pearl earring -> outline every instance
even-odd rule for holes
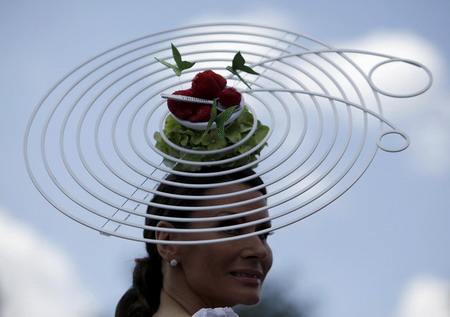
[[[170,262],[170,266],[175,267],[177,266],[178,262],[176,259],[172,259]]]

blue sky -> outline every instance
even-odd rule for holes
[[[104,237],[68,219],[48,204],[33,186],[25,169],[22,145],[26,124],[34,108],[49,89],[66,73],[84,61],[107,49],[135,38],[170,28],[201,22],[220,21],[261,22],[311,36],[338,47],[374,50],[416,60],[432,69],[435,81],[429,92],[416,98],[393,101],[385,114],[411,137],[411,146],[405,151],[395,154],[380,152],[360,181],[345,195],[317,215],[278,232],[272,238],[275,262],[271,279],[285,285],[290,296],[310,299],[316,304],[316,317],[413,317],[406,314],[409,298],[428,285],[444,285],[447,289],[450,282],[450,260],[447,234],[450,223],[450,159],[450,88],[450,44],[448,40],[450,3],[446,1],[301,1],[229,1],[223,4],[209,1],[197,1],[187,4],[176,1],[72,1],[4,1],[0,2],[0,142],[3,153],[0,168],[0,228],[10,228],[11,236],[1,235],[2,255],[13,263],[38,262],[42,260],[31,240],[39,241],[42,246],[42,254],[56,254],[52,265],[42,272],[42,276],[68,283],[80,291],[76,305],[110,316],[117,301],[129,285],[133,258],[144,255],[144,248],[138,243]],[[0,281],[0,295],[7,286],[13,299],[22,279],[13,280],[14,275],[24,276],[20,270],[31,274],[29,266],[16,264],[14,270],[4,265],[0,272],[12,272],[7,285]],[[62,309],[68,310],[74,304],[61,296]],[[429,281],[414,288],[417,292],[410,296],[411,285],[418,285],[416,281]],[[21,241],[28,234],[35,238]]]

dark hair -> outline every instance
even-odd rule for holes
[[[148,257],[136,259],[136,265],[133,274],[133,281],[132,286],[121,298],[116,308],[115,317],[146,317],[153,316],[159,308],[160,302],[160,294],[163,284],[163,277],[161,269],[162,259],[157,249],[157,245],[152,243],[147,243],[146,246]],[[204,184],[226,182],[240,179],[256,175],[252,170],[248,169],[220,176],[192,177],[181,176],[172,174],[167,177],[168,180],[179,183],[196,184]],[[191,196],[199,196],[204,195],[208,188],[197,188],[176,186],[165,184],[160,184],[157,190],[160,192]],[[151,201],[169,206],[194,206],[198,205],[198,200],[185,200],[155,195]],[[189,212],[149,206],[147,210],[148,214],[177,217],[189,217]],[[255,187],[263,184],[261,178],[254,176],[243,183],[251,187]],[[144,230],[143,237],[149,239],[155,239],[155,231],[151,230]],[[160,220],[150,218],[146,218],[146,226],[156,226]],[[187,222],[171,222],[175,227],[182,228],[187,226]],[[259,190],[264,196],[266,193],[266,189],[262,186]]]

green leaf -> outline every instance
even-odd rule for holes
[[[179,67],[183,70],[188,69],[194,66],[195,64],[195,62],[183,61],[182,61]]]
[[[181,55],[179,51],[175,46],[176,45],[171,44],[172,48],[172,52],[174,60],[175,60],[176,64],[181,71],[184,70],[188,69],[195,65],[195,62],[183,61]]]
[[[217,129],[217,133],[220,139],[224,139],[225,137],[225,122],[230,119],[230,118],[234,111],[236,107],[237,106],[233,106],[228,108],[217,116],[216,120]]]
[[[177,76],[180,76],[181,75],[181,71],[178,67],[163,60],[161,60],[157,58],[155,58],[156,60],[167,67],[172,68],[174,72],[175,72]]]
[[[181,55],[179,51],[174,44],[171,44],[173,58],[176,64],[177,65],[174,65],[163,60],[156,58],[155,59],[167,67],[172,68],[176,75],[179,76],[181,75],[182,71],[190,68],[195,65],[195,62],[183,61]]]
[[[237,106],[231,106],[233,107],[229,107],[218,115],[216,119],[216,122],[220,122],[219,121],[224,123],[228,120],[229,120],[231,116],[235,110]]]
[[[221,124],[226,122],[226,121],[230,119],[231,116],[235,110],[237,106],[231,106],[233,107],[228,107],[227,109],[223,111],[217,116],[216,121],[217,122],[221,123]]]
[[[226,136],[227,140],[233,144],[237,143],[238,142],[242,139],[240,126],[239,125],[236,119],[235,121],[226,127]]]
[[[232,74],[237,75],[238,75],[237,71],[235,71],[235,69],[231,66],[227,66],[226,69],[227,70],[231,72]]]
[[[245,64],[245,60],[240,51],[235,54],[235,55],[232,62],[232,68],[235,69],[239,69]]]
[[[255,71],[251,68],[247,66],[243,65],[240,69],[241,70],[248,73],[256,75],[259,75],[259,73]]]
[[[177,66],[181,69],[181,64],[182,60],[181,55],[179,51],[175,46],[174,44],[171,44],[172,52],[173,57]]]
[[[248,84],[238,72],[238,70],[243,71],[250,74],[259,75],[259,74],[250,67],[245,65],[245,61],[246,62],[244,58],[240,52],[237,52],[234,57],[232,62],[232,66],[229,66],[225,68],[240,79],[247,87],[251,89],[250,85]]]
[[[218,99],[214,99],[211,110],[210,118],[206,127],[203,136],[207,135],[213,123],[216,119],[217,113],[217,107]]]
[[[195,65],[195,62],[191,62],[182,60],[181,54],[174,44],[171,44],[172,48],[172,53],[175,61],[177,65],[181,72],[182,71],[188,69]]]

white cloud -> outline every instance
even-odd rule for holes
[[[395,124],[410,136],[412,146],[416,148],[411,153],[412,160],[411,165],[416,172],[425,175],[441,175],[450,171],[450,162],[448,158],[450,154],[450,127],[448,123],[450,118],[450,90],[448,84],[448,67],[446,59],[438,49],[430,42],[408,31],[396,30],[382,30],[372,33],[362,38],[350,40],[345,43],[340,43],[338,47],[361,49],[396,56],[400,58],[409,59],[423,64],[431,70],[433,77],[433,83],[430,89],[421,96],[405,99],[387,98],[383,99],[384,116]],[[391,87],[391,92],[398,92],[407,90],[413,92],[421,89],[427,81],[424,73],[416,72],[417,76],[412,76],[407,72],[399,72],[394,68],[386,67],[381,77],[377,81],[383,85]]]
[[[5,317],[51,317],[55,316],[78,317],[92,316],[96,315],[91,294],[82,288],[76,276],[75,271],[69,260],[61,251],[24,224],[12,219],[4,210],[0,209],[0,316]]]
[[[402,296],[396,317],[450,317],[450,282],[441,280],[434,277],[422,276],[424,277],[417,277],[411,281],[407,286]]]
[[[423,64],[432,70],[433,76],[439,78],[443,75],[445,60],[440,52],[432,43],[410,31],[396,30],[379,30],[370,33],[361,38],[350,39],[346,42],[338,43],[333,44],[342,48],[366,50],[383,54],[392,55],[403,59],[407,59],[418,62]],[[408,78],[403,79],[408,81]]]

